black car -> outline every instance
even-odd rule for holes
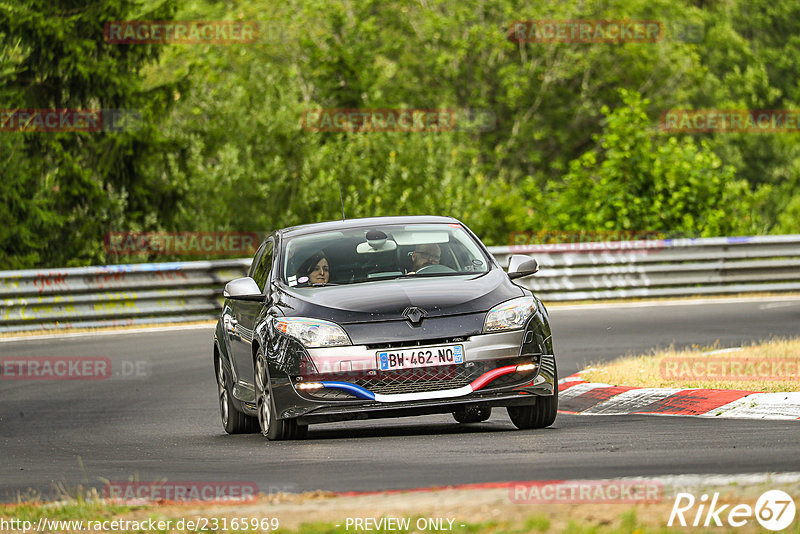
[[[225,303],[214,336],[214,359],[222,421],[227,433],[261,432],[271,440],[304,438],[310,423],[452,412],[461,424],[488,420],[492,407],[506,407],[512,422],[521,430],[551,426],[557,413],[557,372],[547,311],[541,302],[528,290],[511,281],[539,270],[534,258],[512,255],[507,275],[482,243],[464,224],[450,217],[407,216],[344,220],[293,227],[271,233],[257,251],[247,276],[230,282],[224,288]]]

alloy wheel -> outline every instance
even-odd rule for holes
[[[217,365],[217,372],[218,394],[220,411],[223,425],[227,428],[229,417],[229,402],[228,391],[225,384],[225,377],[224,368],[222,362],[218,360]]]
[[[271,404],[266,367],[266,363],[262,354],[259,354],[256,361],[256,371],[255,375],[257,399],[258,418],[262,433],[266,436],[269,430],[272,421],[271,412]]]

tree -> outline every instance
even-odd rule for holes
[[[131,18],[168,19],[176,8],[171,0],[165,1],[150,12],[139,13],[137,4],[127,0],[115,0],[87,3],[80,0],[26,0],[22,2],[0,4],[0,46],[3,52],[0,74],[0,109],[124,109],[142,116],[137,130],[118,132],[7,132],[0,143],[8,177],[0,188],[2,204],[9,207],[6,216],[12,229],[0,232],[3,266],[80,265],[103,260],[103,236],[117,220],[144,220],[149,213],[158,218],[167,216],[175,201],[174,192],[155,174],[143,172],[150,159],[164,152],[153,117],[161,113],[171,99],[171,86],[144,87],[141,76],[142,67],[158,59],[158,49],[153,46],[116,45],[103,42],[103,23]]]
[[[623,105],[611,112],[606,106],[601,109],[607,120],[603,132],[596,138],[599,148],[586,153],[571,162],[563,184],[552,187],[552,213],[559,229],[576,230],[657,230],[694,236],[738,235],[753,232],[757,222],[753,213],[755,198],[745,181],[736,179],[734,167],[722,163],[705,142],[698,144],[690,136],[682,139],[661,133],[654,127],[645,112],[649,102],[635,92],[622,89],[620,93]]]

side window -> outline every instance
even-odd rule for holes
[[[247,276],[253,278],[254,276],[255,268],[258,264],[258,262],[263,252],[266,248],[269,242],[270,241],[266,241],[261,244],[259,248],[256,252],[250,266],[248,270]]]
[[[273,241],[268,241],[264,250],[255,268],[252,276],[262,293],[264,292],[265,287],[273,262]]]

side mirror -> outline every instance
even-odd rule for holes
[[[515,254],[509,258],[508,275],[511,280],[535,274],[538,270],[538,264],[537,260],[526,255]]]
[[[266,297],[261,292],[255,281],[249,277],[243,277],[231,281],[226,284],[223,293],[224,297],[234,300],[263,301]]]

